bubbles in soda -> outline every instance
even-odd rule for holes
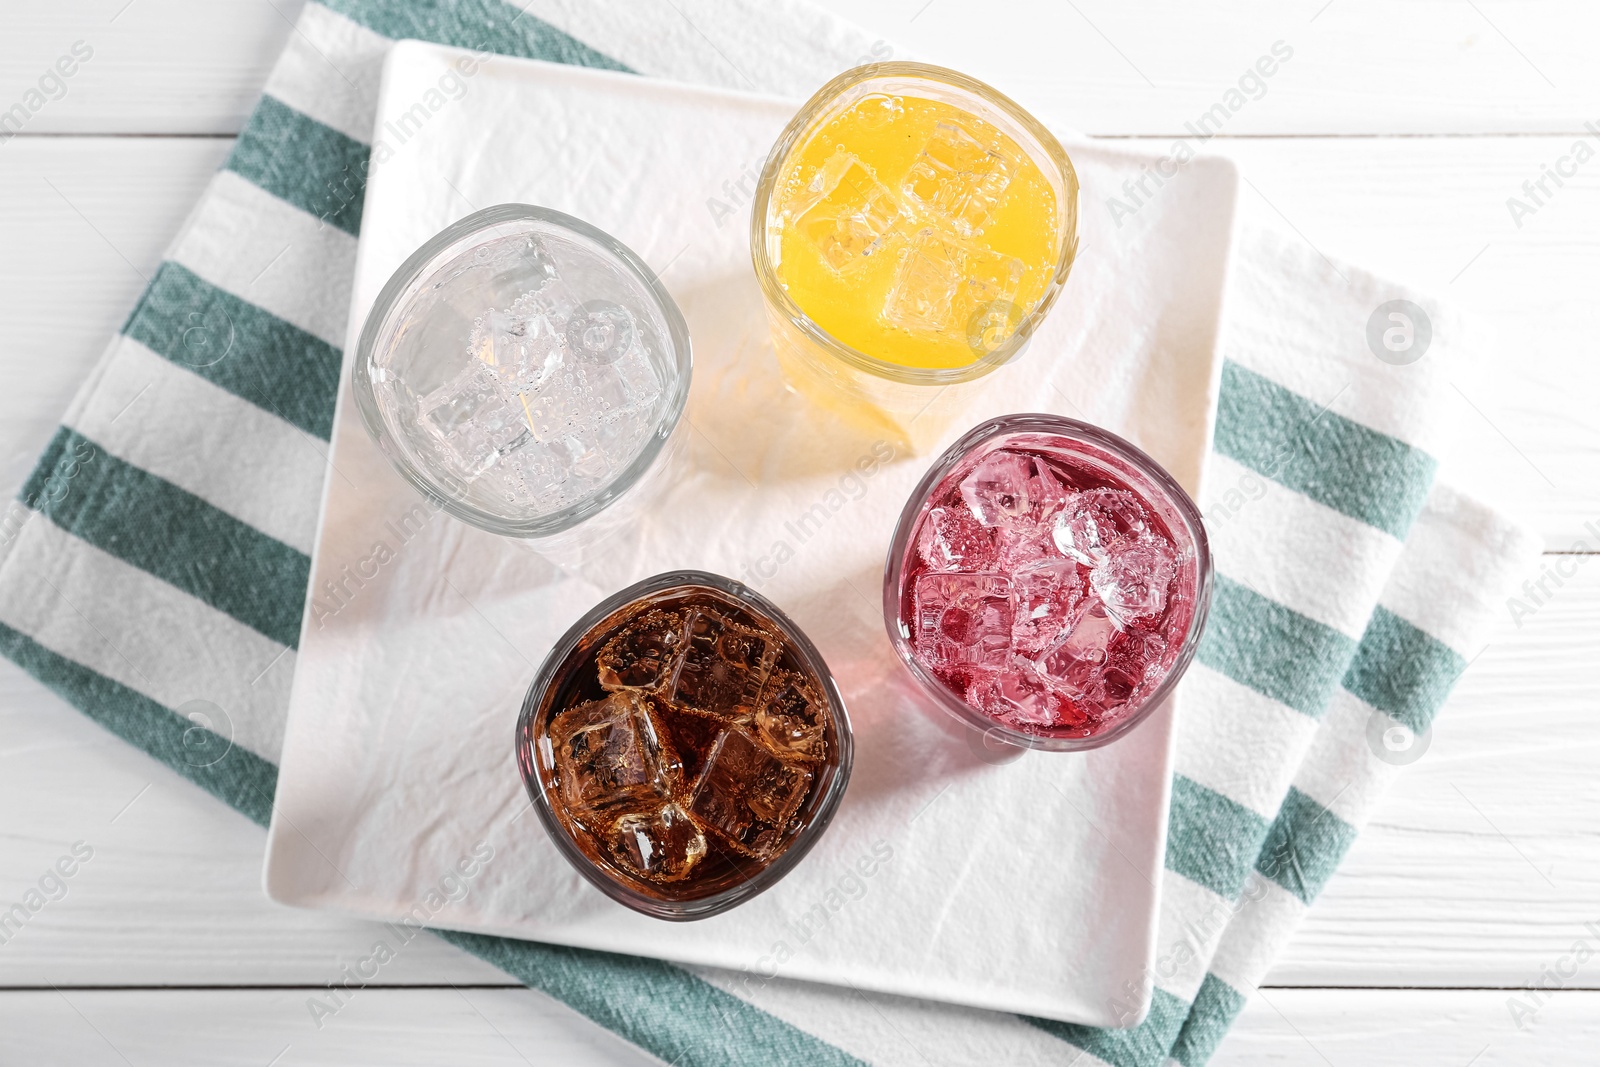
[[[781,856],[807,825],[826,769],[839,763],[840,743],[823,685],[781,629],[745,606],[709,590],[639,601],[609,618],[579,643],[584,652],[561,679],[547,715],[538,727],[553,770],[556,819],[586,853],[628,877],[637,889],[664,899],[690,899],[746,879]]]
[[[488,239],[441,266],[403,308],[386,349],[371,355],[375,395],[389,423],[415,462],[468,502],[496,514],[536,518],[571,507],[601,492],[637,459],[656,431],[672,376],[667,327],[653,294],[611,257],[569,235],[520,233]]]
[[[1194,581],[1180,565],[1184,552],[1153,506],[1100,465],[1077,460],[1068,452],[1002,446],[962,464],[932,491],[917,527],[902,584],[902,609],[914,657],[958,697],[983,714],[1022,732],[1086,738],[1104,730],[1156,689],[1174,663],[1193,615]]]

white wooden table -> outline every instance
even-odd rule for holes
[[[950,0],[827,0],[889,42],[996,83],[1050,121],[1164,147],[1279,39],[1295,56],[1208,146],[1244,164],[1246,210],[1294,230],[1311,246],[1451,297],[1480,314],[1490,359],[1453,383],[1462,434],[1449,476],[1534,523],[1574,576],[1518,628],[1509,614],[1440,717],[1431,751],[1402,778],[1213,1062],[1220,1064],[1593,1064],[1600,1032],[1600,955],[1584,963],[1519,1027],[1506,1002],[1585,939],[1599,951],[1600,881],[1600,679],[1600,566],[1593,566],[1600,512],[1600,157],[1582,165],[1517,224],[1506,204],[1582,141],[1600,151],[1600,11],[1584,0],[1308,0],[1232,3],[1011,0],[979,22],[980,5]],[[271,906],[257,888],[263,832],[93,724],[8,663],[0,663],[0,903],[16,900],[79,840],[95,849],[68,889],[0,948],[0,1063],[642,1063],[654,1061],[556,1003],[440,943],[415,943],[324,1030],[313,1027],[304,1002],[371,945],[365,923]],[[4,0],[0,10],[0,109],[8,108],[76,40],[92,45],[95,57],[0,152],[0,490],[13,494],[244,120],[299,8],[298,0]]]

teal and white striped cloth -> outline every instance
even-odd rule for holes
[[[1186,686],[1150,1012],[1130,1030],[1101,1030],[791,982],[742,983],[735,974],[457,932],[442,935],[678,1067],[929,1062],[1139,1066],[1204,1063],[1343,854],[1394,771],[1380,737],[1397,725],[1421,734],[1480,643],[1493,606],[1539,546],[1518,527],[1434,481],[1440,372],[1456,333],[1435,307],[1435,353],[1408,368],[1383,365],[1364,346],[1367,313],[1401,292],[1270,233],[1246,229],[1232,266],[1221,400],[1204,504],[1219,571],[1212,623]],[[242,136],[0,525],[0,649],[93,718],[261,824],[268,821],[324,475],[380,61],[390,40],[408,38],[802,98],[837,71],[891,50],[800,2],[536,0],[525,11],[493,0],[336,0],[308,4]]]

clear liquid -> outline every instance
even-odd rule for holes
[[[657,431],[674,370],[668,356],[669,331],[652,293],[608,253],[571,235],[522,233],[494,236],[454,258],[422,280],[399,309],[389,348],[373,355],[372,377],[385,420],[412,461],[464,503],[515,520],[543,517],[573,507],[601,492],[631,466]]]

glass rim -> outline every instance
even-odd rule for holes
[[[1023,413],[994,417],[972,428],[938,457],[910,495],[898,521],[888,553],[882,595],[884,622],[892,648],[936,704],[969,726],[1015,747],[1051,751],[1086,751],[1110,744],[1140,724],[1169,698],[1193,660],[1209,614],[1213,584],[1213,565],[1202,515],[1188,492],[1152,457],[1122,437],[1094,425],[1063,416],[1044,413]],[[1164,678],[1133,712],[1119,719],[1103,732],[1087,737],[1061,737],[1024,732],[988,717],[955,695],[913,656],[909,638],[900,632],[901,584],[912,537],[932,490],[974,450],[997,437],[1028,433],[1048,434],[1090,444],[1129,464],[1167,496],[1193,540],[1196,572],[1195,607],[1178,654]]]
[[[1081,187],[1073,164],[1057,138],[1040,121],[999,90],[972,77],[944,67],[904,61],[865,64],[843,72],[825,84],[805,102],[783,130],[764,163],[752,203],[750,242],[753,266],[770,311],[778,311],[809,340],[854,369],[905,384],[940,386],[975,380],[1019,356],[1059,296],[1077,256]],[[975,97],[1004,114],[1038,145],[1049,163],[1054,167],[1064,193],[1056,207],[1061,230],[1061,247],[1054,273],[1039,300],[1002,344],[972,362],[953,368],[917,368],[880,359],[837,339],[814,321],[778,282],[767,244],[767,216],[779,173],[786,160],[840,96],[851,89],[877,79],[915,79],[942,84]]]
[[[591,884],[615,902],[652,917],[672,921],[691,921],[720,914],[754,897],[776,884],[809,853],[831,822],[848,785],[854,756],[853,733],[846,704],[823,657],[803,631],[769,599],[737,580],[695,569],[660,573],[633,584],[600,601],[568,629],[543,660],[524,698],[515,731],[515,757],[527,793],[544,829],[568,863]],[[560,824],[533,756],[535,730],[550,684],[590,630],[611,615],[645,597],[675,589],[693,590],[699,588],[742,602],[779,629],[823,687],[833,721],[839,752],[831,778],[815,805],[815,814],[780,854],[747,879],[696,900],[672,901],[651,897],[610,876],[572,840],[572,835]]]
[[[351,369],[352,394],[365,429],[395,469],[412,487],[455,517],[489,532],[517,538],[537,538],[562,533],[603,511],[635,485],[652,466],[679,422],[686,406],[693,366],[691,338],[681,310],[647,263],[619,240],[585,221],[548,207],[506,202],[476,211],[444,228],[408,256],[381,288],[363,324]],[[523,520],[511,519],[453,497],[431,474],[421,469],[399,443],[377,404],[370,364],[378,345],[393,334],[393,317],[410,291],[448,259],[471,247],[471,239],[495,228],[517,222],[536,223],[568,231],[596,245],[635,278],[654,299],[667,327],[676,380],[667,384],[665,402],[650,435],[637,456],[601,490],[558,511]]]

